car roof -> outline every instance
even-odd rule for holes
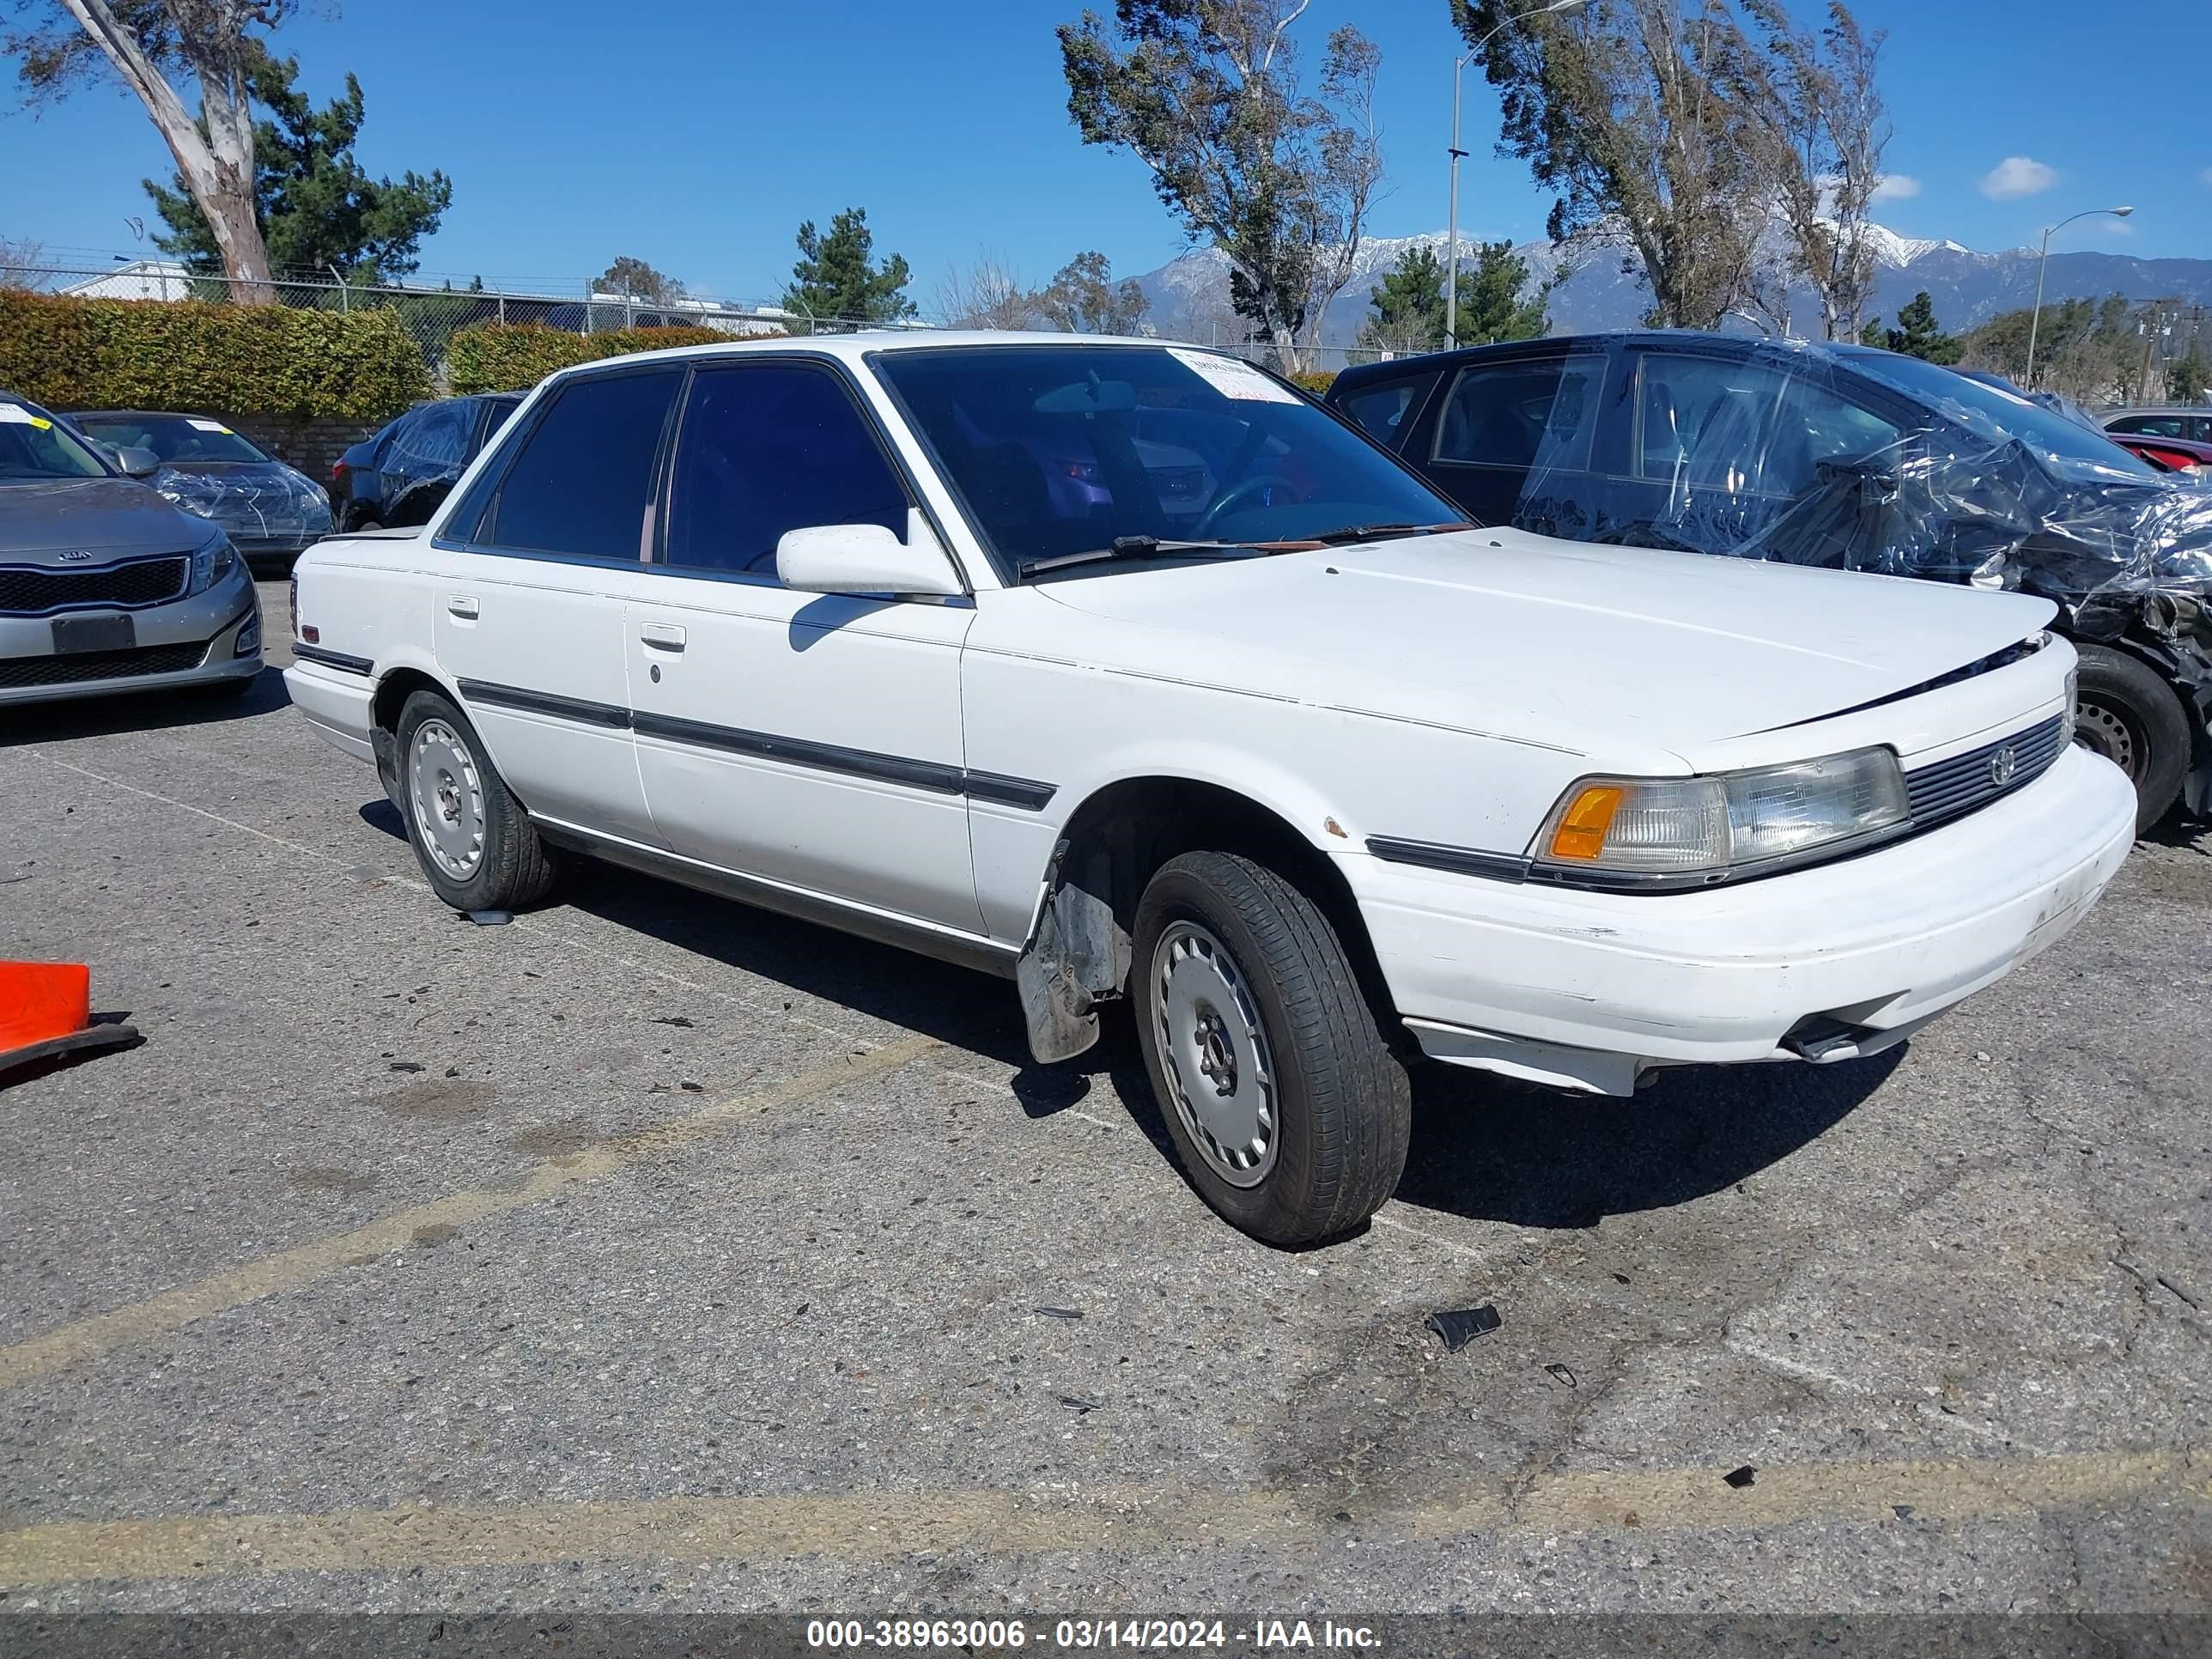
[[[64,411],[69,419],[78,420],[101,418],[212,419],[216,417],[196,412],[133,409],[74,410]]]
[[[1699,330],[1623,330],[1534,337],[1396,358],[1379,362],[1351,366],[1340,374],[1335,388],[1353,388],[1370,381],[1393,379],[1413,368],[1423,373],[1524,354],[1533,349],[1567,351],[1605,349],[1617,345],[1670,347],[1690,345],[1743,357],[1768,353],[1825,356],[1837,361],[1884,356],[1879,349],[1845,342],[1826,342]]]
[[[1207,351],[1210,355],[1231,356],[1212,348],[1163,338],[1038,331],[919,329],[879,329],[849,333],[778,337],[732,336],[727,342],[651,350],[597,360],[559,369],[548,380],[576,377],[613,365],[653,361],[681,361],[742,356],[805,355],[830,356],[855,365],[874,353],[938,349],[975,349],[1046,345],[1134,347]]]
[[[2107,421],[2124,416],[2174,416],[2212,418],[2212,404],[2159,404],[2122,406],[2100,411],[2100,418]]]

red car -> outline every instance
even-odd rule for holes
[[[2105,434],[2112,441],[2152,464],[2179,472],[2195,469],[2212,469],[2212,442],[2157,434],[2107,429]]]

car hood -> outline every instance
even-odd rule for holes
[[[150,482],[157,492],[185,511],[216,520],[234,533],[256,537],[326,528],[331,521],[327,497],[319,485],[281,462],[165,464]]]
[[[62,553],[88,551],[100,554],[179,552],[199,546],[212,532],[188,520],[152,489],[132,479],[103,477],[0,483],[0,558],[16,562],[65,565]]]
[[[2048,600],[1929,582],[1555,540],[1508,530],[1482,530],[1215,564],[1109,572],[1043,583],[1036,591],[1077,611],[1142,629],[1088,629],[1081,648],[1103,665],[1361,712],[1584,748],[1588,740],[1631,734],[1668,750],[1715,742],[1838,714],[1920,685],[2033,635],[2054,613]]]

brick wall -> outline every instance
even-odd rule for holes
[[[259,447],[327,487],[331,465],[345,448],[379,430],[384,423],[330,419],[289,420],[273,416],[223,415],[219,418]]]

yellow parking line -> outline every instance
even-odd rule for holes
[[[1264,1542],[1313,1543],[1331,1526],[1290,1494],[1249,1488],[1190,1490],[1160,1485],[1073,1495],[981,1490],[778,1494],[487,1508],[414,1507],[294,1515],[200,1516],[52,1523],[0,1534],[0,1582],[16,1586],[295,1571],[410,1571],[599,1561],[661,1563],[817,1558],[859,1562],[914,1553],[1135,1552]],[[1794,1465],[1760,1469],[1750,1487],[1729,1488],[1718,1468],[1542,1474],[1522,1489],[1499,1477],[1410,1509],[1360,1516],[1364,1536],[1440,1539],[1483,1533],[1547,1534],[1771,1528],[1810,1521],[1890,1522],[1902,1505],[1917,1516],[1952,1520],[2112,1507],[2152,1495],[2211,1497],[2212,1454],[2197,1451],[2065,1455],[2039,1459]]]
[[[574,1186],[611,1175],[637,1162],[675,1151],[769,1108],[784,1105],[897,1068],[942,1046],[936,1039],[914,1036],[670,1121],[529,1167],[513,1187],[463,1191],[390,1216],[341,1236],[317,1240],[0,1350],[0,1387],[12,1385],[306,1283],[345,1266],[351,1258],[404,1248],[423,1227],[463,1225],[534,1203]]]

